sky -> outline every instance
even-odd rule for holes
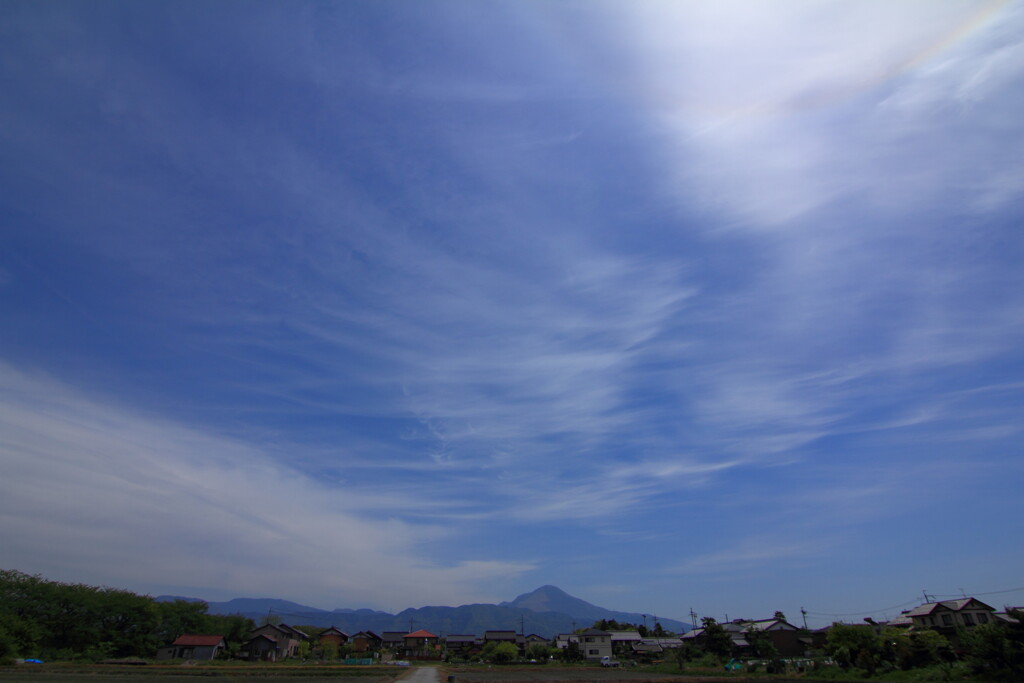
[[[930,596],[976,595],[996,607],[1024,604],[1024,232],[1024,3],[916,0],[888,3],[732,0],[709,2],[600,1],[80,2],[8,0],[0,5],[0,512],[0,565],[53,579],[204,598],[279,597],[314,606],[387,609],[502,601],[549,583],[599,606],[689,620],[688,611],[721,619],[807,611],[809,625],[892,616]]]

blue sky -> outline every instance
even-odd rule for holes
[[[1024,603],[1024,518],[1021,434],[1024,423],[1024,6],[1015,2],[737,2],[4,3],[0,10],[0,314],[0,565],[59,579],[202,597],[276,596],[322,607],[401,607],[506,600],[548,582],[601,606],[671,616],[757,616],[805,607],[819,625],[840,614],[890,616],[921,594],[989,593],[991,605]]]

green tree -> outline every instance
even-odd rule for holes
[[[707,652],[718,658],[719,660],[724,661],[732,655],[733,649],[733,642],[731,637],[721,624],[711,617],[703,617],[702,622],[702,632],[699,638],[699,645]]]
[[[536,660],[541,662],[545,662],[549,659],[550,650],[549,646],[541,643],[534,643],[527,648],[525,655],[528,660]]]
[[[1008,612],[1009,616],[1016,619],[1016,623],[989,623],[962,630],[958,634],[962,646],[965,651],[965,660],[973,672],[988,678],[1009,681],[1017,681],[1024,680],[1024,610],[1015,609]]]
[[[779,652],[768,634],[761,630],[753,629],[745,634],[745,638],[750,645],[752,652],[754,656],[763,659],[775,659],[779,657]]]
[[[871,673],[877,668],[879,654],[881,650],[881,641],[870,625],[851,625],[836,623],[828,631],[826,650],[842,668],[849,668],[854,665]]]
[[[481,656],[484,660],[499,664],[508,663],[514,660],[518,657],[518,649],[514,644],[507,642],[490,642],[485,646],[481,652]]]
[[[680,671],[684,670],[685,665],[694,659],[696,655],[694,647],[689,643],[685,643],[680,647],[675,649],[674,657]]]
[[[562,649],[561,654],[561,658],[566,662],[577,662],[582,660],[583,656],[578,643],[574,641],[570,641],[565,648]]]

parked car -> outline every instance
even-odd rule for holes
[[[603,656],[600,661],[601,667],[620,667],[620,662],[609,656]]]

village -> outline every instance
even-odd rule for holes
[[[233,651],[236,658],[252,661],[274,662],[297,658],[306,659],[341,660],[351,664],[442,661],[446,662],[543,663],[551,660],[598,663],[605,665],[644,664],[667,660],[682,662],[703,657],[716,657],[723,661],[766,660],[777,662],[802,661],[808,665],[817,659],[841,665],[845,663],[871,669],[869,658],[875,656],[871,642],[888,640],[896,652],[903,641],[905,657],[923,663],[953,658],[966,647],[972,628],[1005,625],[1021,626],[1019,607],[999,611],[977,598],[967,598],[924,603],[885,623],[869,618],[858,624],[836,623],[812,630],[792,624],[781,611],[766,619],[737,619],[722,623],[704,617],[701,626],[678,635],[666,632],[657,624],[652,632],[643,627],[601,620],[593,626],[550,638],[508,630],[488,630],[481,634],[436,634],[424,629],[407,632],[366,630],[351,634],[334,627],[317,630],[269,622],[250,631],[247,641]],[[158,652],[157,659],[209,660],[226,657],[229,646],[222,635],[184,634]]]

